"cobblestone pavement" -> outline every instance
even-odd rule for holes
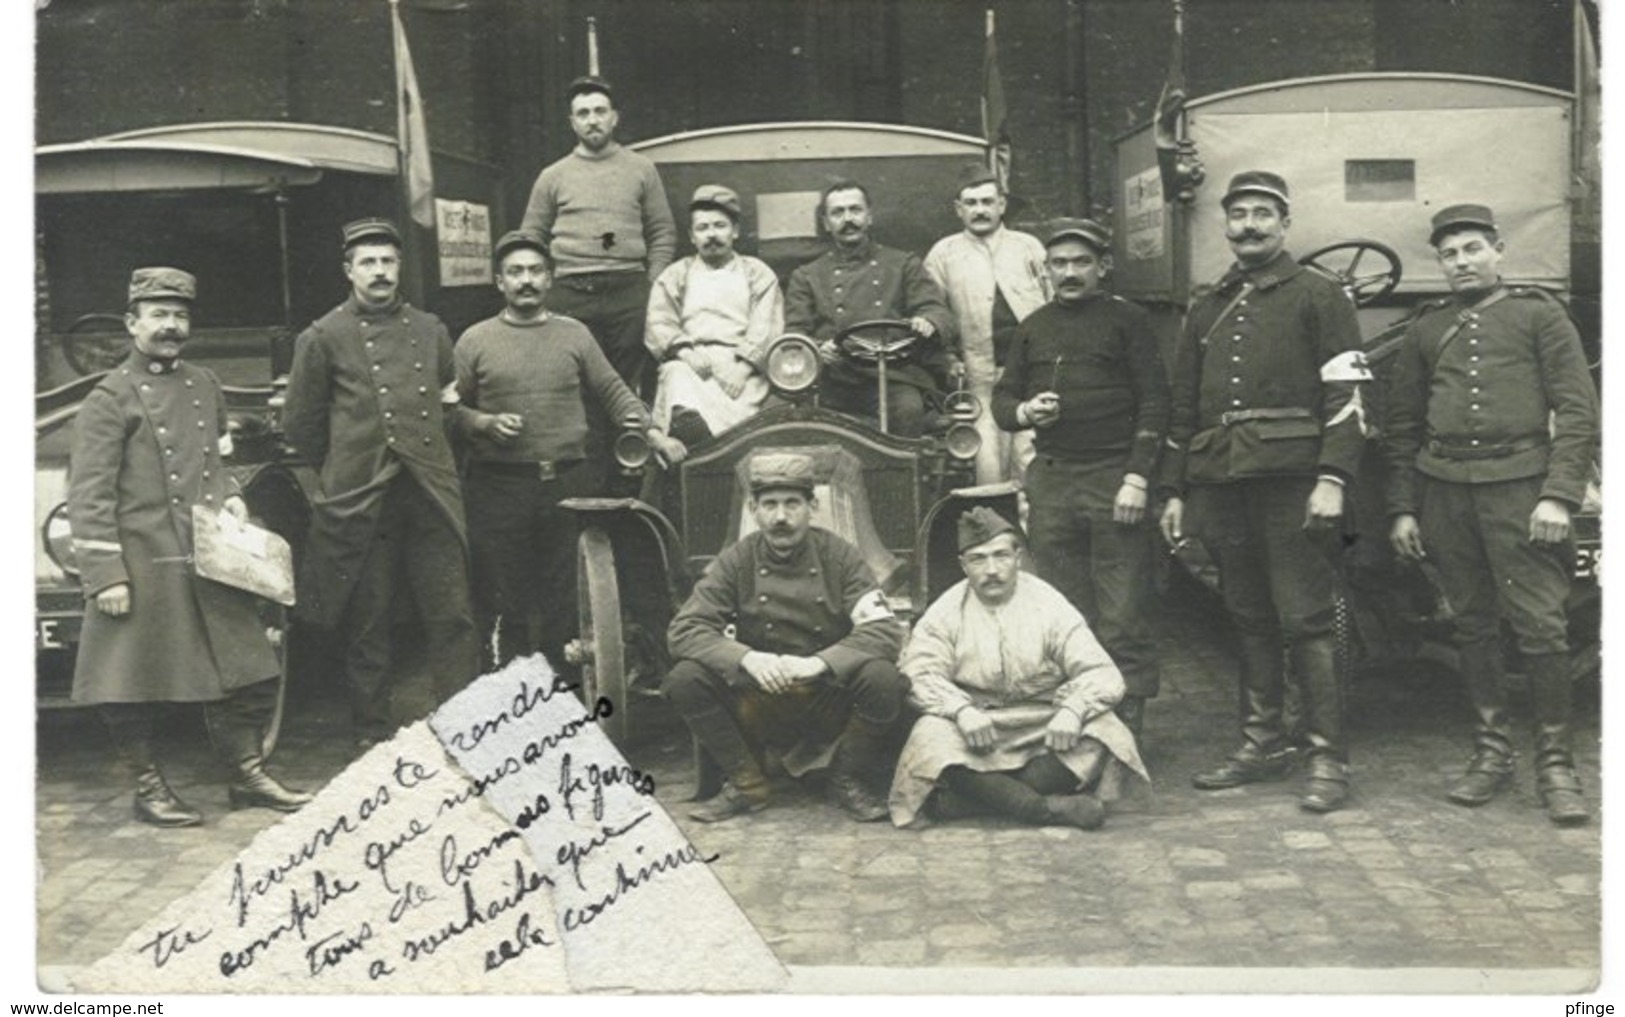
[[[1442,790],[1463,763],[1468,741],[1458,689],[1438,672],[1365,674],[1350,693],[1355,799],[1347,810],[1320,817],[1297,808],[1297,780],[1204,794],[1191,789],[1188,776],[1233,748],[1234,671],[1213,632],[1196,623],[1169,641],[1163,693],[1149,709],[1143,751],[1155,782],[1113,806],[1105,831],[1030,829],[985,819],[910,832],[850,822],[813,789],[784,782],[770,810],[715,826],[692,823],[683,812],[694,781],[682,733],[667,723],[628,755],[659,780],[659,796],[682,826],[782,960],[789,965],[1091,967],[1580,969],[1600,967],[1600,824],[1559,830],[1544,819],[1526,766],[1514,790],[1477,811],[1448,805]],[[94,717],[78,713],[48,715],[38,723],[39,964],[80,965],[101,956],[279,817],[267,811],[230,812],[196,717],[181,715],[170,743],[172,784],[208,817],[200,830],[157,830],[132,821],[128,788]],[[307,701],[291,715],[272,767],[292,785],[316,788],[349,760],[347,729],[336,701]],[[1594,803],[1600,802],[1596,684],[1582,690],[1578,767]],[[1587,978],[1571,975],[1550,987],[1577,991]]]

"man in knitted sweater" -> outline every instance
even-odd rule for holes
[[[587,397],[612,420],[638,419],[652,446],[670,462],[680,461],[687,450],[653,427],[647,409],[617,375],[581,323],[546,311],[552,265],[542,236],[520,230],[505,234],[496,244],[497,284],[507,305],[500,315],[472,325],[453,349],[461,407],[453,424],[467,445],[465,484],[476,620],[489,666],[541,649],[556,663],[574,625],[576,598],[574,588],[576,527],[569,513],[557,507],[562,498],[603,495],[608,466],[605,456],[588,454]]]
[[[550,310],[579,320],[597,341],[612,366],[634,391],[642,391],[650,359],[643,344],[644,320],[652,281],[674,260],[678,235],[661,180],[652,162],[613,141],[618,119],[610,84],[600,77],[577,78],[568,88],[571,125],[580,143],[566,156],[543,169],[533,188],[520,228],[542,235],[556,264],[556,284],[547,304]]]

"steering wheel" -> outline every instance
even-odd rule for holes
[[[1402,264],[1398,254],[1390,247],[1374,240],[1353,240],[1323,247],[1299,259],[1299,264],[1316,271],[1340,285],[1357,306],[1364,306],[1391,294],[1402,279]],[[1360,264],[1369,252],[1386,265],[1378,271],[1359,274]]]
[[[851,325],[839,331],[833,339],[834,346],[848,357],[859,362],[874,364],[882,361],[888,365],[900,363],[911,355],[920,337],[913,331],[910,321],[897,319],[876,319]]]

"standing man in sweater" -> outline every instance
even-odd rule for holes
[[[1116,709],[1132,731],[1140,731],[1145,699],[1156,696],[1160,683],[1149,627],[1153,559],[1146,494],[1168,423],[1170,397],[1167,375],[1145,310],[1100,288],[1109,263],[1110,235],[1104,227],[1088,219],[1059,219],[1047,230],[1045,265],[1055,298],[1017,325],[1004,372],[993,391],[994,420],[1009,432],[1033,426],[1037,453],[1026,476],[1031,538],[1039,575],[1060,590],[1086,619],[1124,676],[1126,691]]]
[[[674,260],[677,241],[676,226],[658,173],[651,161],[622,147],[613,139],[618,117],[610,84],[600,77],[578,77],[568,88],[571,127],[580,141],[570,154],[543,169],[534,185],[520,228],[542,235],[556,264],[556,283],[547,305],[556,313],[574,318],[587,327],[617,372],[635,392],[643,389],[649,359],[642,340],[651,282]]]
[[[465,483],[474,582],[475,616],[488,664],[499,664],[540,649],[556,663],[577,616],[574,585],[576,528],[571,514],[557,506],[564,498],[602,495],[609,467],[606,457],[587,454],[586,394],[612,420],[638,419],[653,447],[671,462],[681,461],[686,449],[651,426],[648,411],[616,373],[581,323],[546,310],[552,267],[546,243],[539,234],[520,230],[501,236],[495,248],[497,286],[507,304],[500,315],[475,324],[462,335],[453,351],[461,406],[454,423],[470,451]]]

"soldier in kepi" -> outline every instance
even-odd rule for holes
[[[1565,605],[1576,561],[1571,518],[1584,498],[1599,439],[1598,402],[1577,332],[1562,305],[1539,288],[1506,285],[1500,267],[1506,248],[1489,207],[1465,204],[1447,207],[1433,217],[1430,240],[1454,294],[1427,307],[1409,329],[1392,373],[1385,446],[1391,469],[1388,493],[1392,545],[1403,559],[1432,561],[1455,614],[1454,632],[1474,719],[1474,751],[1465,773],[1447,793],[1451,802],[1481,806],[1510,784],[1515,768],[1502,671],[1501,620],[1509,622],[1530,683],[1536,723],[1535,784],[1551,821],[1561,825],[1585,823],[1590,814],[1574,769],[1571,690]]]
[[[223,461],[231,452],[223,392],[213,372],[182,361],[196,289],[194,276],[175,268],[141,268],[132,274],[125,322],[135,348],[86,398],[77,416],[68,501],[73,540],[87,603],[72,692],[74,701],[96,705],[121,756],[135,772],[135,818],[165,828],[200,825],[202,814],[175,795],[158,766],[152,742],[163,703],[202,703],[211,740],[234,774],[228,796],[233,808],[258,806],[291,813],[312,797],[283,786],[263,770],[262,742],[276,704],[279,665],[250,594],[196,575],[191,568],[194,505],[247,519],[247,507]]]
[[[758,529],[721,553],[713,562],[669,627],[668,644],[675,663],[662,688],[701,746],[728,778],[721,792],[689,813],[695,820],[714,822],[767,807],[771,791],[758,754],[758,746],[780,748],[785,769],[796,777],[829,761],[830,798],[858,821],[878,821],[887,815],[883,788],[891,772],[892,732],[903,710],[909,686],[895,664],[904,633],[856,546],[810,523],[816,505],[814,460],[800,453],[758,453],[749,464],[750,509]]]
[[[286,397],[285,428],[290,443],[320,468],[321,492],[313,500],[311,531],[301,577],[300,602],[303,617],[317,624],[342,626],[347,640],[345,659],[357,745],[363,749],[394,734],[391,693],[401,671],[395,651],[397,600],[408,597],[423,635],[425,664],[438,701],[445,701],[477,674],[478,650],[469,598],[469,562],[462,495],[446,428],[459,400],[450,336],[438,317],[408,305],[399,294],[401,236],[392,222],[372,217],[343,227],[343,266],[352,294],[298,336]]]
[[[1242,744],[1226,761],[1192,779],[1198,789],[1213,790],[1284,778],[1292,765],[1283,715],[1285,673],[1282,647],[1288,647],[1302,695],[1309,773],[1299,802],[1306,811],[1327,812],[1341,808],[1348,798],[1347,748],[1343,732],[1344,704],[1334,634],[1339,579],[1335,562],[1342,532],[1346,486],[1355,473],[1367,432],[1360,384],[1368,380],[1353,303],[1336,283],[1297,264],[1284,247],[1291,221],[1287,183],[1273,172],[1251,171],[1234,175],[1223,198],[1227,239],[1238,261],[1190,311],[1176,356],[1162,488],[1168,498],[1160,526],[1170,546],[1185,541],[1188,497],[1191,535],[1201,538],[1219,566],[1224,604],[1239,634]]]

